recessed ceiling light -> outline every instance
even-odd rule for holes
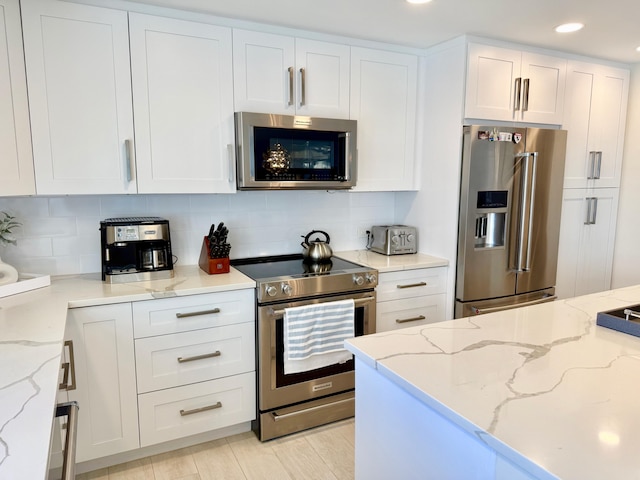
[[[636,48],[636,51],[640,52],[640,46]]]
[[[428,3],[432,0],[405,0],[408,2],[406,3],[417,4],[421,4]]]
[[[585,26],[581,23],[567,23],[557,26],[555,29],[556,32],[561,33],[569,33],[577,31],[582,29]]]

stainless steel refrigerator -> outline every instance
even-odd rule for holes
[[[458,318],[555,300],[555,289],[566,141],[566,131],[536,128],[483,126],[464,126],[458,244],[455,317]]]

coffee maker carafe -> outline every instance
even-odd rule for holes
[[[110,218],[100,222],[102,257],[102,280],[109,283],[119,283],[170,278],[174,276],[169,227],[168,220],[157,217],[123,217],[119,218]]]

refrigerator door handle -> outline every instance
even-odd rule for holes
[[[516,263],[515,268],[517,272],[525,272],[530,270],[531,246],[531,234],[533,227],[535,196],[535,186],[537,159],[538,152],[525,152],[517,155],[524,161],[522,168],[519,208],[517,238]]]

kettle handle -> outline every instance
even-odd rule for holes
[[[323,231],[318,230],[314,230],[312,231],[306,235],[304,242],[305,243],[308,245],[309,245],[309,241],[312,234],[313,235],[315,233],[319,233],[324,235],[326,238],[326,243],[328,244],[330,243],[330,239],[329,234]]]

